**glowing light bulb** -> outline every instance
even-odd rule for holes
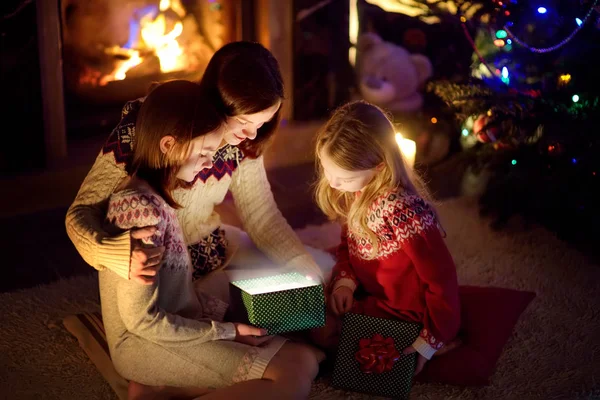
[[[572,96],[572,100],[575,104],[576,103],[579,101],[580,97],[576,94]]]
[[[515,159],[514,158],[511,162],[511,163],[513,166],[517,164],[517,160]]]
[[[544,7],[538,7],[537,12],[540,14],[545,14],[547,11],[548,10]]]
[[[578,26],[581,26],[583,22],[580,18],[576,18],[575,20]]]
[[[496,36],[498,39],[502,39],[507,37],[508,35],[506,31],[504,30],[499,30],[496,32]]]
[[[396,141],[399,146],[402,153],[403,157],[408,165],[412,168],[414,167],[416,152],[416,143],[409,139],[404,138],[401,133],[397,132],[395,136]]]
[[[501,76],[502,83],[509,84],[510,81],[509,74],[507,67],[503,67],[502,69]]]

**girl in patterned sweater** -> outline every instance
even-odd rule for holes
[[[180,206],[173,196],[174,189],[188,184],[204,169],[212,167],[212,159],[223,137],[225,117],[212,106],[197,84],[185,81],[172,81],[158,86],[148,95],[141,108],[137,120],[135,149],[128,173],[109,198],[105,230],[113,234],[151,225],[158,230],[146,241],[147,245],[165,247],[158,274],[149,286],[121,278],[116,272],[106,269],[99,272],[102,313],[110,354],[116,370],[130,382],[129,398],[192,398],[203,394],[207,399],[255,398],[288,398],[307,395],[317,370],[317,352],[305,345],[286,343],[282,337],[266,337],[264,330],[240,323],[222,322],[228,306],[225,302],[197,290],[192,283],[193,266],[186,247],[184,235],[175,211]]]
[[[326,327],[315,331],[314,338],[317,343],[330,348],[336,345],[340,327],[340,316],[349,311],[386,318],[395,318],[422,323],[423,329],[413,345],[403,351],[407,353],[419,352],[416,374],[433,354],[456,336],[459,326],[460,312],[456,271],[453,260],[443,240],[436,213],[428,202],[424,186],[404,160],[395,139],[394,125],[379,108],[366,102],[358,101],[339,107],[317,137],[316,156],[320,163],[320,178],[316,191],[316,202],[329,218],[343,223],[342,241],[337,251],[337,261],[330,281],[328,302],[330,313]]]

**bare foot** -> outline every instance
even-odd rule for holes
[[[179,400],[192,399],[204,395],[213,391],[215,389],[203,388],[185,388],[165,386],[150,386],[139,383],[138,382],[130,381],[128,388],[128,400]]]

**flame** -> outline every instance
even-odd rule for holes
[[[101,84],[105,84],[112,80],[124,80],[127,76],[127,71],[143,62],[143,54],[152,53],[159,58],[161,72],[170,72],[183,69],[186,63],[184,52],[177,39],[183,33],[183,22],[176,21],[171,30],[167,32],[168,26],[166,12],[171,10],[181,19],[186,15],[185,11],[179,0],[160,0],[159,10],[154,7],[147,10],[138,21],[134,20],[130,22],[131,36],[136,37],[141,36],[141,41],[133,48],[123,48],[116,46],[106,50],[109,54],[120,55],[127,59],[120,64],[113,72],[102,79]],[[129,40],[129,46],[133,40]]]

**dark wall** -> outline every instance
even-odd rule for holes
[[[23,0],[3,0],[0,5],[0,91],[4,98],[0,107],[2,124],[0,131],[3,140],[0,149],[0,174],[4,176],[41,167],[44,165],[43,126],[41,104],[40,79],[37,40],[35,1],[27,2]]]

